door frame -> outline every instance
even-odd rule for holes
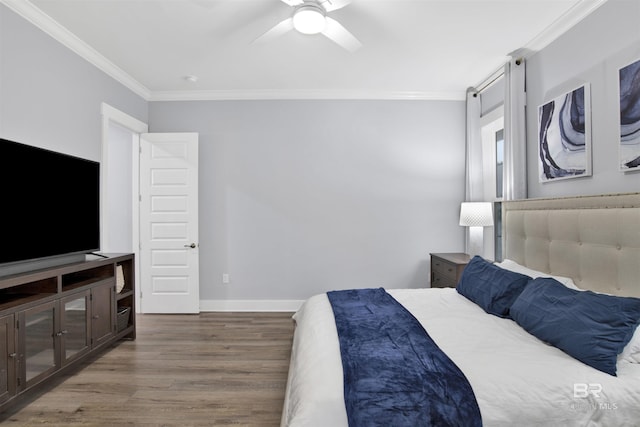
[[[101,248],[109,247],[107,239],[109,227],[108,217],[105,215],[108,190],[107,179],[109,171],[108,159],[109,147],[109,128],[111,124],[116,124],[132,132],[132,145],[131,149],[132,161],[132,216],[131,220],[132,230],[132,246],[135,257],[135,282],[140,284],[139,248],[140,248],[139,225],[139,166],[140,134],[148,132],[149,125],[103,102],[101,106],[102,126],[102,165],[100,173],[101,203],[100,215],[101,231]],[[135,312],[140,313],[140,288],[138,285],[138,294],[135,299],[136,303]]]

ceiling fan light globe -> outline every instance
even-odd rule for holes
[[[304,7],[304,6],[295,11],[293,18],[293,26],[299,33],[311,35],[320,33],[326,29],[326,21],[325,16],[322,11],[315,7]]]

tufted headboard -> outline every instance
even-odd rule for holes
[[[503,202],[502,206],[503,230],[503,256],[530,268],[552,274],[571,277],[578,287],[611,294],[640,297],[640,193],[548,199],[533,199]]]

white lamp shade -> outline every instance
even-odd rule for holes
[[[321,8],[314,5],[305,5],[300,7],[294,12],[293,19],[293,27],[299,32],[303,34],[316,34],[325,30],[326,26],[326,21],[325,16]]]
[[[492,204],[489,202],[464,202],[461,204],[460,219],[459,225],[461,226],[480,227],[493,225],[493,221]]]

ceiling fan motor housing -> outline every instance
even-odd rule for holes
[[[306,2],[296,8],[292,17],[294,29],[303,34],[317,34],[323,32],[326,27],[325,10],[318,3],[312,2]]]

